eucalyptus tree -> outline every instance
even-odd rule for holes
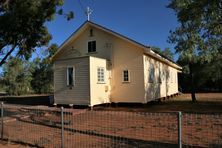
[[[194,75],[195,67],[196,63],[200,62],[204,63],[205,62],[209,62],[213,59],[213,55],[222,52],[222,0],[200,0],[202,1],[194,0],[171,0],[168,7],[174,10],[178,20],[179,26],[174,30],[170,32],[171,34],[169,37],[169,42],[175,44],[175,48],[177,53],[179,53],[182,58],[187,62],[189,70],[191,90],[192,97],[192,101],[195,102],[196,100],[195,94]]]
[[[68,21],[69,20],[74,17],[72,11],[67,14],[63,13],[61,8],[57,13],[57,8],[63,5],[63,0],[1,0],[0,3],[0,67],[7,61],[8,57],[13,56],[21,56],[27,59],[31,56],[32,52],[34,52],[36,48],[47,45],[51,38],[52,38],[45,24],[45,23],[53,20],[55,14],[65,15]]]

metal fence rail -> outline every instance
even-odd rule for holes
[[[117,111],[96,111],[84,109],[70,109],[52,108],[37,106],[38,107],[7,105],[5,103],[1,109],[1,124],[0,122],[1,139],[28,144],[38,147],[63,147],[67,148],[74,147],[125,147],[129,148],[138,147],[189,147],[222,147],[222,114],[197,114],[172,112],[164,113],[129,112]]]

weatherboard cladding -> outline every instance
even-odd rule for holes
[[[78,29],[69,36],[69,38],[67,38],[59,48],[59,49],[56,53],[52,58],[52,60],[55,60],[59,53],[62,52],[64,46],[74,37],[78,35],[78,32],[88,25],[90,25],[97,28],[109,33],[113,34],[113,35],[123,39],[136,45],[144,49],[144,54],[147,54],[153,57],[154,58],[156,58],[167,64],[169,64],[174,67],[180,70],[182,69],[180,65],[179,65],[173,61],[169,59],[160,53],[157,53],[152,50],[151,47],[147,46],[144,45],[138,42],[123,35],[107,28],[105,27],[90,21],[87,21],[81,25]]]
[[[72,59],[74,58],[63,60],[58,60],[54,62],[54,93],[55,103],[60,104],[69,104],[84,105],[88,105],[90,104],[89,81],[89,57],[87,56],[85,57],[78,58]],[[75,85],[71,88],[68,86],[66,81],[67,79],[66,71],[68,66],[74,66],[75,70]]]
[[[92,105],[100,104],[106,102],[138,102],[145,103],[150,100],[174,94],[178,92],[177,87],[171,87],[166,91],[165,87],[168,83],[161,83],[157,82],[147,85],[148,69],[149,62],[143,60],[147,58],[167,67],[174,70],[175,74],[181,69],[175,64],[168,61],[148,48],[145,49],[145,47],[122,37],[95,25],[88,21],[87,24],[80,28],[81,31],[77,32],[71,37],[60,47],[60,51],[53,58],[55,66],[55,102],[58,104]],[[97,68],[92,68],[92,62],[94,66],[97,60],[98,62],[95,67],[101,66],[105,67],[107,59],[111,64],[109,69],[111,74],[109,79],[110,83],[102,84],[97,84]],[[75,64],[76,70],[76,76],[80,78],[79,82],[71,90],[66,85],[66,68]],[[97,49],[96,53],[88,53],[87,46],[87,42],[93,39],[97,41]],[[130,83],[123,83],[122,78],[122,71],[126,69],[129,70],[130,78]],[[159,94],[154,97],[149,95],[155,87],[160,87],[159,91],[155,91]],[[92,38],[89,34],[90,29],[94,29],[95,36]],[[109,43],[111,47],[109,48],[105,45]],[[88,56],[96,56],[93,58],[88,58]],[[95,79],[94,84],[90,80]],[[105,91],[109,86],[109,91]],[[96,92],[94,96],[91,92]],[[176,82],[175,86],[179,84]],[[168,84],[172,86],[172,83]],[[103,59],[96,59],[101,58]]]

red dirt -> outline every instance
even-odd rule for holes
[[[155,104],[150,106],[156,111],[163,111],[164,109],[172,112],[164,113],[151,113],[147,105],[143,108],[134,107],[128,108],[124,107],[108,108],[100,107],[98,111],[81,110],[69,109],[65,109],[64,123],[65,125],[65,147],[137,147],[151,147],[155,146],[166,147],[177,147],[177,131],[178,127],[177,122],[177,113],[173,112],[175,108],[173,107],[180,107],[186,111],[186,107],[190,108],[191,104],[187,103],[190,98],[184,95],[184,97],[180,96],[173,101],[171,100],[165,101],[166,104],[161,105]],[[36,109],[24,107],[15,107],[9,106],[5,108],[5,110],[10,118],[16,118],[16,121],[6,122],[4,124],[4,138],[14,141],[20,141],[34,145],[48,147],[61,147],[60,113],[58,109],[52,109],[40,108]],[[198,100],[200,103],[193,107],[193,111],[201,112],[201,114],[183,113],[182,123],[182,137],[184,145],[203,147],[222,147],[222,113],[208,113],[204,109],[208,103],[204,101],[210,101],[209,104],[215,101],[206,95],[198,95],[203,98]],[[213,95],[216,102],[220,105],[220,99],[221,95]],[[217,108],[216,108],[218,112],[222,110]],[[209,107],[213,110],[213,105]],[[108,110],[113,110],[116,109],[115,111],[105,111]],[[141,112],[131,112],[133,111],[143,111]],[[170,110],[170,101],[172,105]],[[178,104],[174,102],[180,102]],[[11,114],[16,113],[17,115]]]

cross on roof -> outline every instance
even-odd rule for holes
[[[91,7],[87,7],[86,13],[87,17],[87,20],[90,21],[90,16],[92,13],[94,11],[89,8]]]

